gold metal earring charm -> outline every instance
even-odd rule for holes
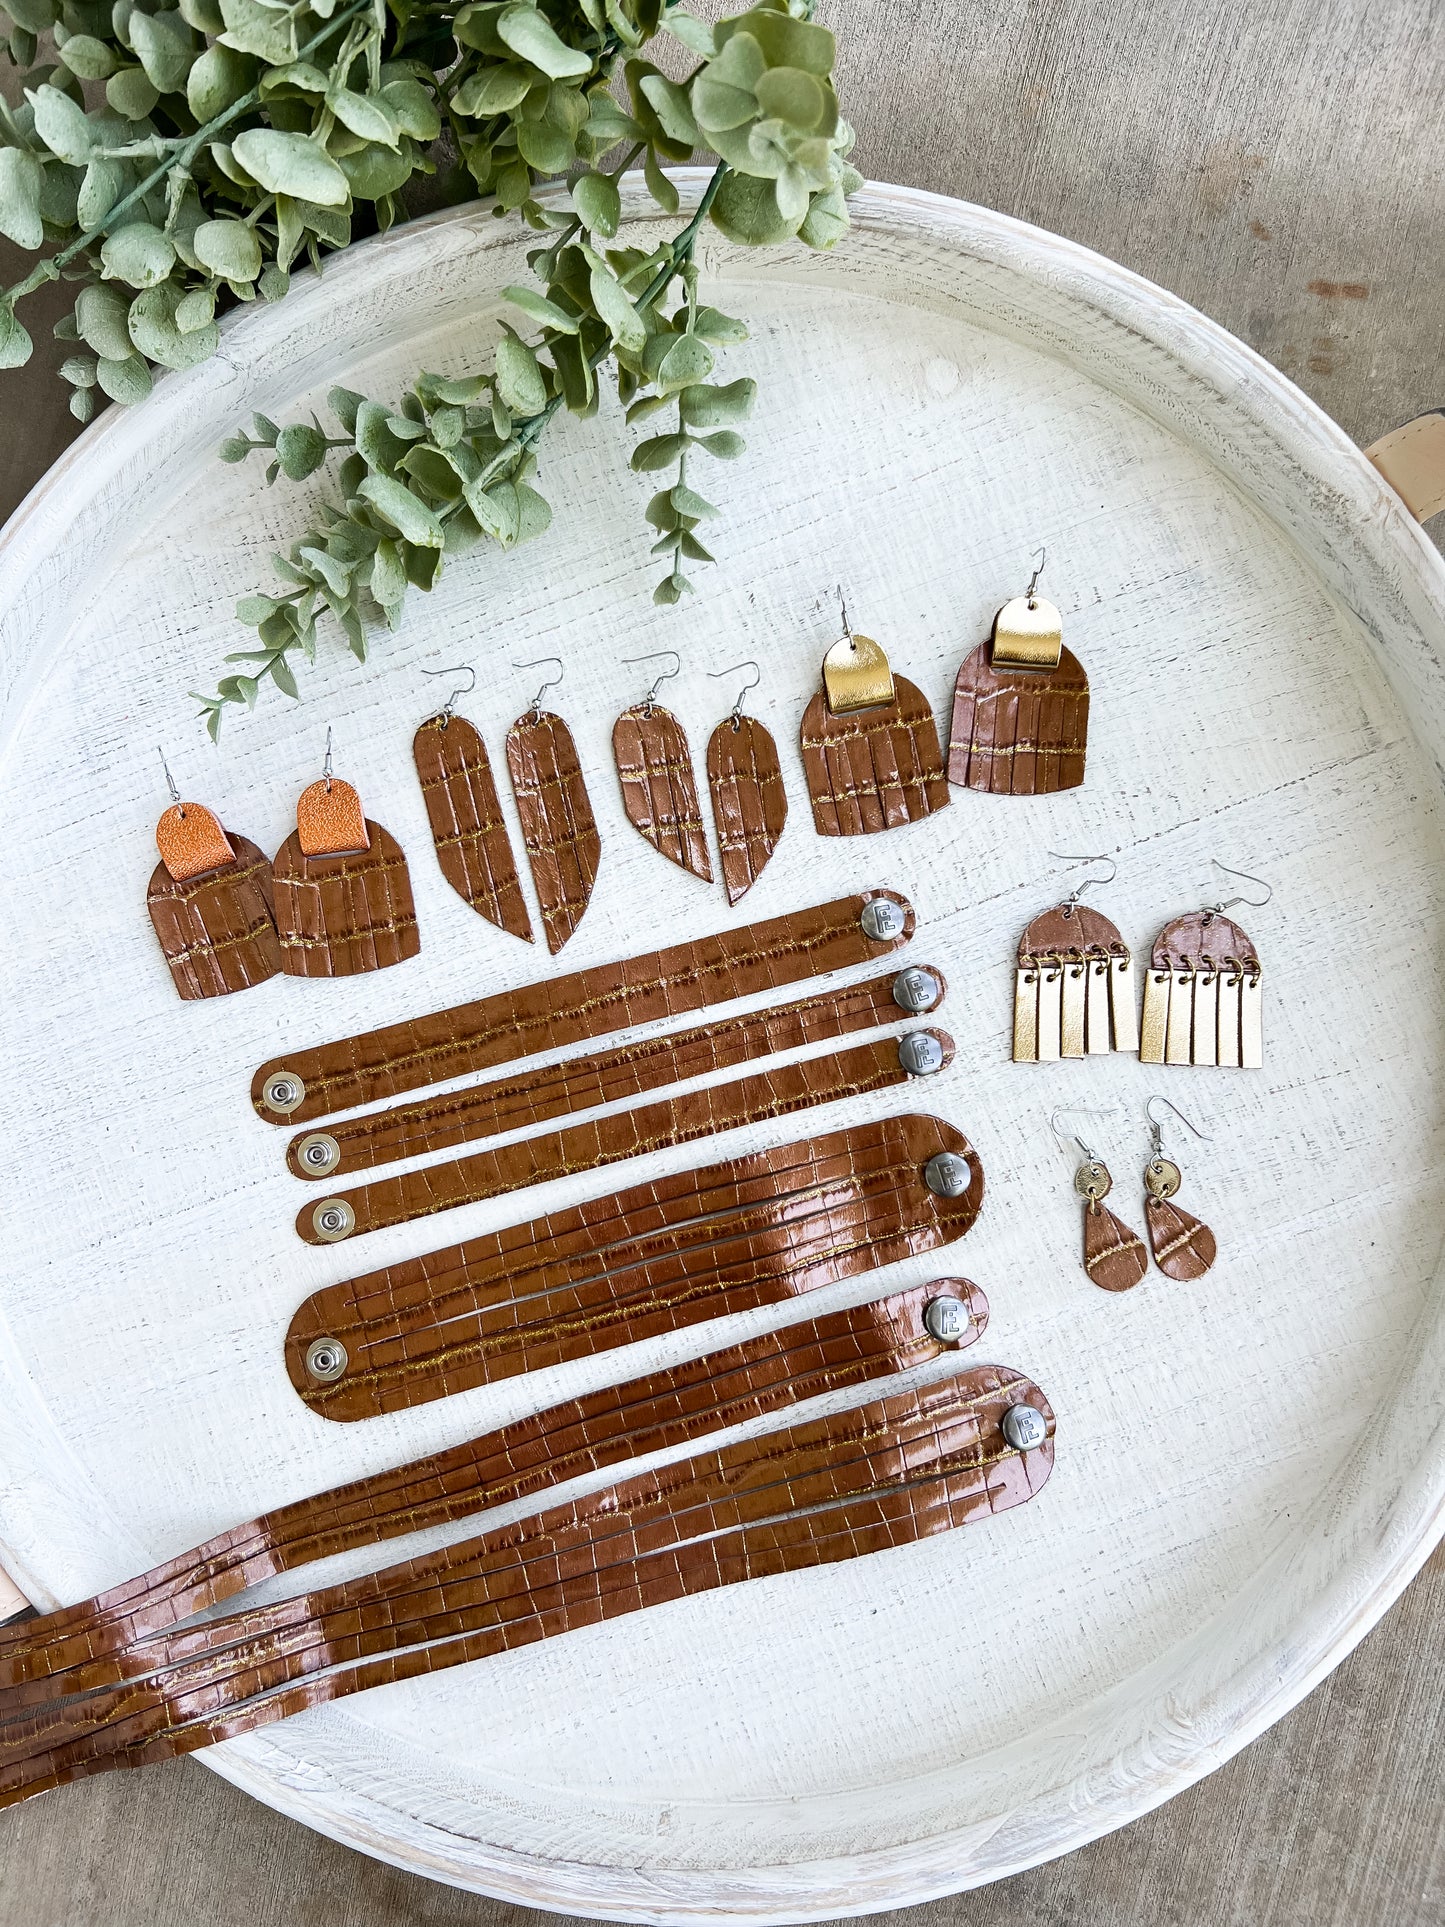
[[[1092,1283],[1110,1292],[1125,1292],[1140,1283],[1147,1271],[1148,1256],[1141,1239],[1101,1202],[1112,1191],[1112,1177],[1105,1163],[1077,1135],[1067,1133],[1084,1159],[1075,1170],[1073,1186],[1083,1200],[1083,1264]],[[1056,1119],[1071,1112],[1061,1109],[1052,1112],[1049,1127],[1062,1145],[1067,1134],[1061,1132]],[[1113,1111],[1085,1112],[1075,1110],[1076,1115],[1112,1115]]]
[[[1161,1127],[1152,1107],[1162,1101],[1194,1135],[1207,1143],[1209,1135],[1202,1132],[1166,1097],[1151,1097],[1145,1105],[1151,1128],[1152,1150],[1144,1171],[1146,1219],[1156,1265],[1168,1276],[1183,1283],[1202,1277],[1216,1261],[1217,1242],[1209,1226],[1171,1202],[1183,1184],[1179,1165],[1163,1155]]]

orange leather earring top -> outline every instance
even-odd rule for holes
[[[180,800],[172,783],[173,801],[157,823],[156,842],[162,859],[150,878],[146,903],[179,996],[188,1001],[232,993],[273,977],[282,968],[274,916],[271,866],[261,850],[245,838],[228,833],[209,807]]]
[[[387,967],[417,954],[421,945],[404,852],[385,829],[365,818],[356,789],[331,774],[329,741],[324,777],[304,790],[297,807],[297,829],[284,843],[274,863],[276,919],[283,972],[293,976],[338,977]]]
[[[370,846],[370,835],[356,788],[340,779],[328,776],[307,787],[298,800],[296,815],[297,837],[301,851],[308,857],[341,856],[367,851]]]
[[[203,805],[176,801],[163,813],[156,827],[156,844],[166,869],[175,882],[184,882],[236,860],[236,852],[215,814]]]

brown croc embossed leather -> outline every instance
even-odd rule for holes
[[[624,711],[616,720],[612,737],[614,758],[621,786],[625,815],[646,841],[672,862],[708,883],[713,879],[687,737],[675,715],[651,700]]]
[[[739,713],[723,719],[710,736],[707,754],[708,780],[725,886],[730,904],[736,904],[755,882],[775,850],[786,822],[787,805],[777,744],[770,731],[755,718]]]
[[[917,820],[949,804],[950,797],[936,725],[928,701],[913,683],[894,675],[894,701],[882,706],[833,714],[822,690],[809,702],[801,728],[802,757],[818,835],[839,837],[874,834]]]
[[[272,866],[262,851],[248,839],[222,829],[212,812],[199,805],[181,802],[165,812],[157,828],[157,843],[163,854],[147,885],[147,907],[178,993],[186,1001],[226,995],[268,980],[281,970],[281,954],[275,923]]]
[[[506,740],[507,762],[549,951],[556,955],[573,934],[589,903],[600,860],[600,839],[571,731],[558,715],[532,708],[511,727]]]
[[[485,744],[476,728],[464,717],[445,713],[424,721],[413,738],[413,752],[440,868],[448,883],[477,913],[508,933],[531,943],[533,933]]]

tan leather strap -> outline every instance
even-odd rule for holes
[[[1053,1465],[1053,1415],[1040,1388],[1007,1368],[983,1365],[951,1379],[646,1472],[565,1507],[343,1584],[145,1643],[153,1677],[12,1717],[0,1725],[0,1806],[93,1772],[174,1756],[376,1684],[413,1677],[723,1585],[894,1547],[1011,1509],[1040,1491]],[[1037,1441],[1023,1450],[1010,1440],[1024,1406]]]
[[[906,944],[914,932],[914,915],[904,899],[889,891],[872,890],[803,911],[509,992],[270,1061],[252,1079],[252,1101],[259,1115],[273,1124],[298,1123],[647,1022],[798,982],[882,957]],[[889,935],[873,938],[864,926],[864,906],[876,900],[893,908]]]
[[[327,1557],[452,1521],[521,1499],[583,1474],[670,1447],[812,1397],[906,1370],[977,1342],[988,1322],[984,1293],[968,1280],[951,1278],[760,1335],[735,1346],[551,1408],[435,1455],[276,1510],[219,1535],[103,1594],[0,1635],[0,1686],[14,1706],[118,1681],[144,1670],[124,1657],[132,1644],[273,1576]]]
[[[1410,513],[1423,522],[1445,508],[1445,410],[1431,410],[1381,437],[1363,452],[1401,498]]]
[[[475,1141],[628,1098],[749,1061],[928,1013],[941,1003],[946,987],[941,971],[914,967],[769,1009],[567,1059],[544,1068],[333,1123],[329,1129],[297,1133],[287,1148],[287,1164],[295,1175],[321,1182],[461,1143]]]
[[[796,1295],[953,1242],[970,1229],[982,1204],[985,1177],[977,1154],[961,1133],[935,1117],[904,1114],[672,1176],[328,1287],[308,1298],[291,1321],[285,1356],[290,1381],[312,1410],[348,1422],[413,1406],[475,1386]],[[928,1186],[950,1159],[960,1195],[939,1195]]]
[[[954,1045],[945,1032],[909,1031],[902,1040],[889,1037],[850,1050],[784,1065],[490,1150],[385,1178],[305,1204],[296,1217],[297,1234],[311,1244],[330,1244],[584,1171],[589,1171],[835,1101],[898,1087],[914,1076],[904,1060],[911,1049],[931,1050],[930,1071],[943,1070],[952,1059]]]

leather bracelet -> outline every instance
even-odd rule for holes
[[[0,1689],[12,1707],[120,1681],[147,1669],[128,1653],[134,1644],[271,1577],[328,1557],[467,1517],[556,1486],[574,1477],[685,1442],[806,1399],[910,1369],[977,1342],[988,1322],[987,1300],[969,1280],[950,1278],[770,1332],[622,1385],[606,1387],[436,1454],[276,1510],[213,1537],[131,1581],[0,1636]]]
[[[303,1206],[294,1223],[299,1236],[310,1244],[330,1244],[587,1170],[592,1170],[832,1102],[901,1086],[917,1073],[909,1067],[909,1051],[926,1055],[930,1075],[952,1062],[953,1042],[944,1032],[910,1031],[901,1041],[890,1037],[851,1050],[784,1065],[553,1132],[368,1183]]]
[[[358,1579],[151,1643],[156,1676],[8,1719],[0,1728],[0,1806],[94,1772],[176,1756],[365,1688],[423,1674],[723,1585],[895,1547],[1023,1504],[1045,1484],[1052,1466],[1053,1413],[1038,1386],[1006,1368],[982,1365],[952,1379],[651,1470],[575,1503]]]
[[[299,1178],[322,1180],[538,1124],[771,1055],[931,1012],[942,1002],[947,984],[937,968],[915,966],[838,990],[632,1044],[613,1047],[502,1080],[366,1114],[294,1136],[287,1148],[287,1165]]]
[[[905,899],[890,891],[871,890],[818,907],[519,989],[273,1060],[259,1069],[252,1082],[252,1102],[259,1116],[274,1124],[298,1123],[563,1046],[876,960],[909,942],[915,918]]]
[[[955,1242],[975,1221],[985,1193],[982,1162],[963,1134],[933,1116],[904,1114],[671,1176],[327,1287],[304,1301],[290,1323],[284,1357],[293,1386],[312,1410],[338,1421],[356,1421],[789,1297]]]

